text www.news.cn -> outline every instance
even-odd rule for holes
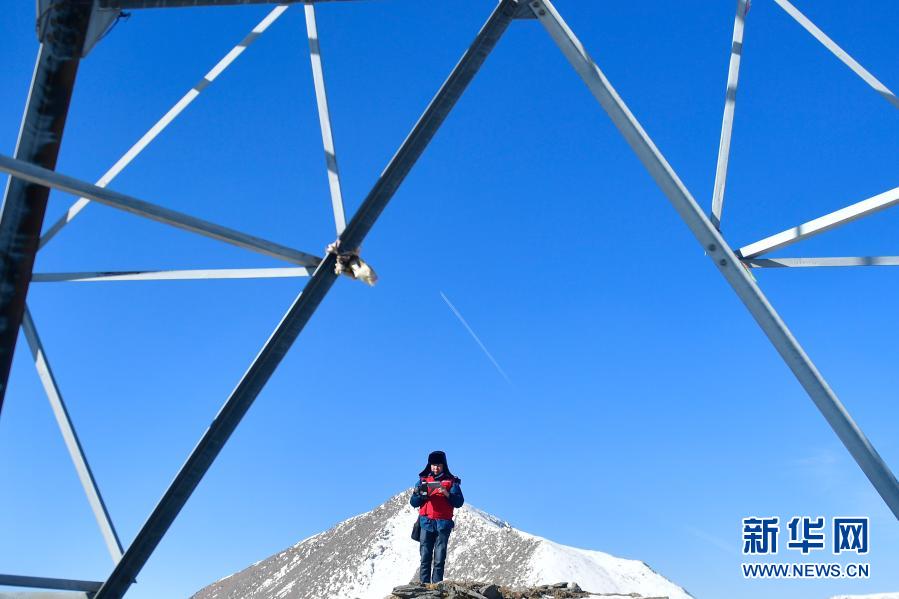
[[[870,563],[851,564],[827,563],[775,563],[771,564],[751,563],[741,563],[744,578],[870,578]]]

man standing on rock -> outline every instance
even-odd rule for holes
[[[462,506],[465,501],[460,487],[461,479],[452,475],[448,467],[445,454],[442,450],[429,453],[427,466],[419,473],[419,481],[414,489],[410,502],[413,507],[419,508],[419,522],[421,529],[419,538],[421,559],[420,574],[420,582],[424,584],[443,580],[448,540],[453,527],[453,510]]]

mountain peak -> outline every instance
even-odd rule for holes
[[[192,599],[262,598],[331,599],[383,599],[398,585],[417,580],[419,545],[409,537],[418,511],[409,505],[409,491],[392,497],[371,511],[355,516],[199,591]],[[466,504],[455,512],[455,528],[451,536],[445,576],[449,580],[482,580],[500,585],[526,587],[561,581],[576,581],[586,592],[636,594],[646,596],[692,599],[685,590],[656,573],[643,562],[618,558],[606,553],[569,547],[516,529],[502,519]]]

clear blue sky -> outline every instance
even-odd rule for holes
[[[140,575],[135,598],[181,597],[407,489],[431,449],[445,449],[470,503],[555,541],[643,560],[700,598],[818,597],[899,589],[899,526],[776,353],[538,23],[515,22],[368,237],[363,252],[382,278],[375,288],[339,280]],[[198,439],[298,291],[303,280],[33,284],[28,300],[94,472],[124,543],[131,540]],[[301,7],[293,7],[110,186],[121,191],[318,254],[334,237]],[[748,19],[723,229],[734,248],[897,186],[899,114],[769,0],[755,0]],[[317,14],[348,213],[359,203],[489,13],[494,2],[431,3],[394,1],[323,4]],[[701,204],[710,206],[735,2],[581,2],[561,0],[556,5]],[[136,11],[82,61],[57,170],[93,182],[271,8],[252,7]],[[103,580],[112,566],[21,338],[0,423],[0,572]],[[772,270],[755,274],[767,294],[886,461],[899,470],[896,270],[889,268]],[[268,259],[93,204],[37,258],[36,272],[280,265]],[[870,516],[872,579],[865,581],[748,582],[740,576],[740,518],[753,515]],[[897,89],[897,2],[803,1],[797,6],[887,85]],[[0,41],[0,152],[12,154],[37,48],[32,3],[12,2],[4,11]],[[887,211],[782,251],[787,256],[895,255],[899,212]],[[501,377],[439,296],[450,298],[506,371],[512,384]],[[54,192],[46,220],[55,219],[73,199]],[[779,561],[803,561],[782,550]]]

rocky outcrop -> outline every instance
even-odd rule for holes
[[[596,594],[583,591],[576,582],[564,582],[528,587],[510,587],[484,582],[460,581],[444,581],[436,584],[414,584],[402,585],[394,588],[392,594],[384,599],[578,599],[592,597],[603,597],[607,599],[669,599],[665,597],[644,597],[636,593],[625,594],[605,593]]]

